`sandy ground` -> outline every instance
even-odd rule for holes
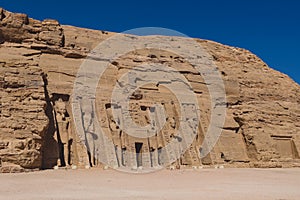
[[[131,199],[129,200],[140,199],[146,200],[149,199],[186,199],[190,200],[195,199],[199,200],[203,199],[207,200],[212,199],[218,200],[223,199],[233,200],[237,199],[250,200],[256,199],[261,200],[300,200],[300,169],[209,169],[169,171],[165,170],[147,174],[135,174],[123,173],[113,170],[109,170],[89,169],[91,170],[52,170],[29,173],[17,174],[0,174],[0,199],[105,199]]]

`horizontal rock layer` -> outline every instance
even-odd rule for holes
[[[221,135],[213,150],[205,158],[200,157],[202,144],[210,124],[214,119],[210,117],[214,107],[211,102],[208,86],[203,77],[186,59],[171,51],[146,48],[129,52],[112,61],[100,79],[94,100],[90,99],[82,108],[74,108],[73,89],[78,70],[88,54],[100,43],[117,34],[114,33],[85,29],[69,26],[61,25],[55,20],[38,21],[30,18],[27,15],[12,13],[0,8],[0,143],[0,166],[3,172],[12,172],[38,168],[51,168],[58,164],[60,148],[63,139],[58,138],[59,132],[69,131],[72,138],[70,145],[70,164],[81,166],[88,165],[95,166],[108,165],[114,167],[139,167],[153,168],[171,162],[172,167],[214,165],[227,165],[233,167],[288,167],[299,166],[300,138],[300,86],[286,75],[270,68],[260,59],[247,50],[224,45],[210,41],[195,39],[195,43],[200,45],[207,53],[207,59],[214,63],[221,75],[225,86],[227,102],[226,107],[227,111]],[[190,84],[199,104],[201,115],[195,139],[190,146],[177,161],[171,161],[179,153],[175,151],[162,155],[161,151],[174,137],[180,144],[180,140],[176,133],[180,124],[181,106],[173,93],[163,86],[174,83],[179,80],[168,80],[160,85],[155,83],[142,86],[130,98],[130,115],[134,122],[140,126],[151,125],[150,115],[154,103],[162,104],[165,111],[167,124],[153,137],[146,139],[137,138],[129,135],[118,127],[119,123],[113,118],[112,109],[119,106],[111,104],[112,90],[123,75],[139,66],[152,64],[167,66],[177,70]],[[159,37],[181,47],[188,45],[183,38],[152,36],[147,38],[150,47]],[[85,105],[90,113],[81,115],[82,132],[76,126],[73,112],[82,110]],[[107,137],[99,137],[96,125],[86,126],[92,115],[97,115],[99,124]],[[143,40],[145,37],[127,36],[133,41]],[[107,45],[105,51],[114,51],[119,47]],[[106,62],[106,58],[100,56],[97,62]],[[135,82],[144,81],[143,77],[136,77]],[[185,112],[194,112],[193,108],[186,108]],[[65,111],[58,110],[65,106]],[[64,106],[59,106],[63,101]]]

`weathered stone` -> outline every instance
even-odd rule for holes
[[[63,46],[64,44],[64,38],[63,31],[59,23],[55,20],[45,20],[42,22],[28,18],[28,16],[24,14],[14,13],[9,12],[5,10],[1,9],[0,12],[0,23],[1,27],[0,32],[0,43],[3,43],[3,41],[21,43],[26,41],[30,43],[35,42],[42,42],[48,45]]]
[[[20,173],[25,171],[24,168],[23,168],[18,165],[8,163],[4,163],[2,167],[0,164],[0,173]]]
[[[59,145],[58,133],[68,130],[73,135],[72,142],[68,164],[76,165],[80,167],[101,166],[103,160],[112,167],[128,167],[133,169],[150,168],[157,168],[172,161],[171,169],[182,166],[217,165],[239,167],[288,167],[299,166],[300,140],[300,95],[300,87],[287,76],[268,67],[264,62],[247,50],[226,46],[212,41],[196,40],[211,56],[219,70],[225,85],[227,104],[227,112],[225,124],[221,127],[222,133],[213,150],[204,158],[199,157],[207,131],[212,120],[210,116],[214,105],[211,101],[208,86],[201,74],[189,63],[175,53],[154,49],[139,49],[128,53],[113,61],[104,72],[99,81],[99,87],[94,98],[86,99],[77,107],[72,104],[72,95],[75,79],[79,68],[87,54],[101,42],[114,35],[114,33],[91,30],[61,25],[55,20],[44,20],[43,22],[29,18],[23,14],[16,14],[0,9],[0,162],[0,172],[21,172],[25,169],[42,168],[53,168],[59,159]],[[151,63],[165,65],[179,72],[190,84],[199,104],[201,114],[198,129],[195,133],[196,137],[186,152],[180,152],[180,145],[165,153],[160,150],[174,140],[182,144],[188,138],[181,138],[177,132],[180,122],[180,108],[192,118],[195,108],[191,105],[180,105],[177,98],[165,85],[174,84],[180,88],[180,80],[175,78],[158,83],[145,84],[130,95],[129,113],[124,112],[119,104],[111,102],[111,94],[116,84],[123,88],[129,86],[118,80],[129,71],[144,71],[150,74],[156,70],[145,70],[137,67]],[[124,119],[114,119],[112,109],[131,119],[140,127],[149,125],[163,129],[150,138],[137,138],[124,132],[120,125]],[[178,46],[185,45],[183,38],[171,37],[164,37],[165,40]],[[143,77],[137,77],[132,72],[129,85],[133,86],[139,82],[148,81]],[[58,119],[57,102],[63,102],[65,106],[64,118]],[[162,105],[167,118],[163,119],[162,113],[153,112],[155,103]],[[99,127],[91,120],[96,114],[99,120],[99,125],[104,131],[106,137],[98,135]],[[81,121],[74,121],[73,112],[80,112],[85,108],[88,112],[82,114]],[[149,46],[161,36],[149,36]],[[191,119],[185,130],[193,130],[194,125]],[[134,41],[139,41],[143,37],[133,36],[126,36]],[[80,131],[75,126],[75,122],[83,124]],[[114,51],[115,46],[108,46],[106,50]],[[107,60],[107,58],[98,57],[99,62]],[[87,72],[87,79],[95,72]],[[157,124],[153,123],[152,118],[159,119]],[[64,126],[58,126],[60,122],[65,122]],[[173,160],[181,155],[180,160]],[[79,134],[85,131],[85,135]]]

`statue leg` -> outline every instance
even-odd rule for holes
[[[126,148],[122,148],[121,152],[122,150],[122,166],[127,166],[127,158],[128,160],[127,155]]]
[[[64,160],[65,166],[68,166],[69,164],[69,154],[70,156],[69,152],[70,154],[69,150],[69,146],[68,141],[67,143],[63,143],[63,149],[64,153],[63,151],[64,156]]]
[[[89,152],[90,158],[90,165],[93,166],[95,165],[95,147],[94,140],[92,134],[88,133],[86,133],[87,143],[87,148]]]
[[[122,161],[122,150],[119,146],[115,146],[115,150],[117,158],[118,163],[118,167],[119,167],[123,166]]]
[[[59,143],[57,143],[57,149],[56,147],[57,152],[56,150],[57,156],[57,165],[55,166],[59,167],[62,166],[62,147],[60,146],[63,146]]]
[[[158,159],[158,150],[157,149],[153,149],[155,150],[151,151],[151,155],[152,167],[156,168],[157,167],[159,166]]]
[[[91,161],[93,166],[94,166],[96,165],[95,160],[96,159],[95,155],[96,157],[95,152],[95,145],[94,141],[92,141],[91,150]]]

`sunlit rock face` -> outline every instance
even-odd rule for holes
[[[226,110],[224,126],[219,127],[221,134],[211,152],[204,156],[200,155],[210,126],[215,119],[211,117],[215,107],[209,88],[203,74],[196,70],[197,66],[191,63],[184,57],[171,50],[147,48],[130,51],[109,62],[97,84],[96,90],[90,99],[75,100],[73,95],[79,69],[89,53],[100,43],[116,35],[115,33],[85,29],[62,25],[54,20],[37,21],[24,14],[12,13],[0,8],[0,163],[1,172],[16,172],[31,169],[42,169],[62,165],[63,158],[66,166],[73,165],[80,167],[88,167],[107,166],[115,168],[159,168],[166,165],[171,168],[217,166],[240,167],[290,167],[299,166],[300,138],[300,86],[287,76],[270,68],[260,59],[247,50],[224,45],[210,41],[195,39],[194,42],[203,48],[209,61],[213,62],[220,75],[226,94]],[[172,69],[189,82],[198,106],[183,105],[168,86],[180,82],[176,79],[169,79],[164,82],[148,83],[144,76],[135,76],[131,78],[132,84],[147,82],[129,95],[128,114],[118,103],[112,101],[112,95],[116,85],[123,89],[128,86],[122,84],[121,78],[129,72],[138,74],[140,66],[150,65],[164,66]],[[190,127],[194,132],[194,138],[188,148],[182,148],[186,140],[178,133],[183,121],[182,116],[199,111],[200,115],[196,124],[190,123]],[[130,118],[137,127],[145,127],[150,126],[157,130],[151,137],[144,138],[128,133],[122,124],[125,119],[114,117],[114,111]],[[182,47],[187,45],[185,38],[176,37],[146,36],[149,47],[160,39]],[[165,73],[167,71],[148,68],[144,73]],[[165,147],[175,141],[178,145],[168,151],[164,151]],[[128,36],[133,41],[142,41],[146,37]],[[105,51],[114,51],[119,47],[107,45]],[[97,62],[108,62],[101,54]],[[159,114],[155,104],[162,108],[164,114]],[[62,159],[61,147],[68,151]]]

